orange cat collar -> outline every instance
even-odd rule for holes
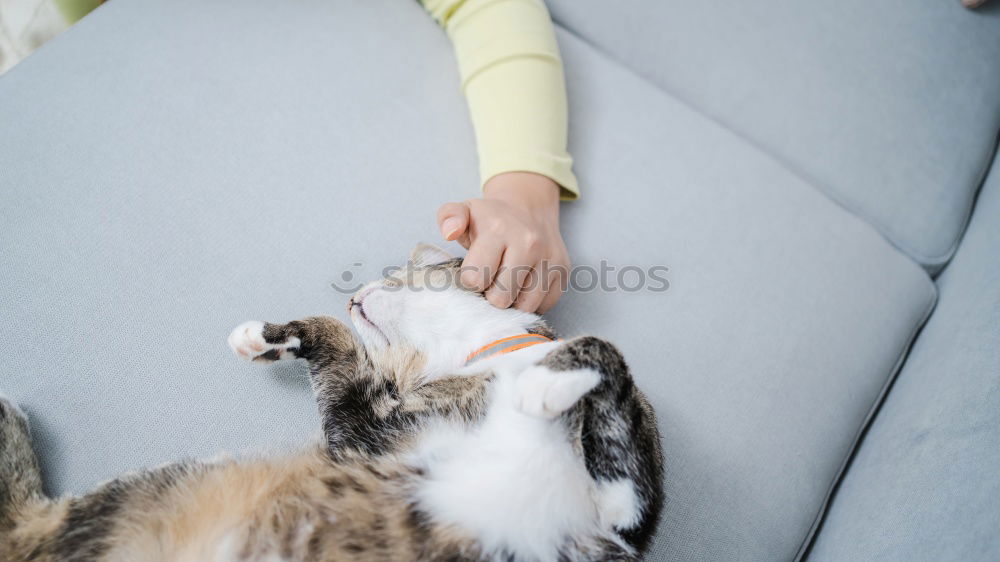
[[[476,361],[490,356],[513,352],[531,346],[555,341],[547,337],[536,334],[526,333],[496,340],[480,348],[469,355],[466,361],[467,365]]]

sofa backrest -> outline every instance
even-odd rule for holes
[[[964,229],[976,192],[991,161],[1000,125],[1000,4],[969,12],[956,0],[851,0],[746,2],[742,0],[689,1],[591,0],[548,0],[555,20],[666,90],[758,144],[846,208],[868,220],[897,247],[935,273],[948,261]]]

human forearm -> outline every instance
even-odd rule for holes
[[[426,0],[425,7],[444,26],[453,42],[459,65],[463,91],[466,95],[476,135],[483,185],[498,174],[515,171],[533,172],[550,178],[561,186],[563,199],[574,199],[578,193],[577,183],[571,169],[571,159],[566,150],[567,126],[567,104],[562,66],[552,24],[547,11],[540,0]]]

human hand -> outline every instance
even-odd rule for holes
[[[455,240],[468,250],[462,269],[461,284],[474,290],[484,291],[488,302],[500,308],[514,307],[529,312],[545,312],[554,306],[566,288],[569,272],[570,260],[559,230],[559,186],[548,177],[528,172],[509,172],[494,176],[484,185],[484,198],[457,203],[447,203],[439,208],[437,218],[440,231],[446,240]]]

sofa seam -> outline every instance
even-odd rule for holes
[[[760,153],[765,155],[793,175],[838,206],[868,224],[892,246],[918,264],[934,279],[949,262],[959,246],[974,208],[975,201],[983,180],[988,174],[997,151],[997,141],[990,152],[992,156],[988,157],[980,174],[979,186],[975,188],[963,213],[963,217],[951,238],[948,248],[942,253],[932,256],[914,249],[910,245],[903,242],[895,230],[844,200],[838,193],[783,157],[779,156],[743,131],[737,129],[727,122],[712,114],[676,92],[655,82],[652,78],[567,25],[553,15],[553,21],[557,28],[571,35],[645,83],[663,94],[667,95],[701,116],[719,126]],[[1000,128],[998,128],[998,139],[1000,139]]]
[[[800,562],[807,559],[824,524],[830,508],[840,487],[865,439],[900,374],[905,366],[913,347],[930,318],[938,303],[939,295],[936,284],[928,277],[928,305],[902,346],[895,364],[855,434],[848,451],[835,474],[831,482],[809,529],[803,539],[793,560]]]

